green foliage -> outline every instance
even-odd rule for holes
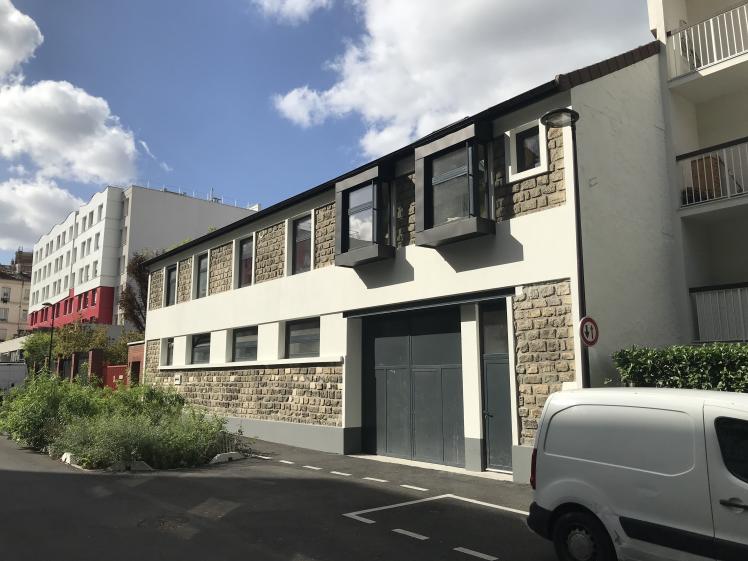
[[[67,359],[76,353],[86,353],[93,349],[106,349],[110,342],[105,325],[97,325],[87,324],[77,321],[55,329],[54,342],[55,340],[55,354]]]
[[[24,358],[30,371],[36,363],[37,369],[41,369],[49,355],[50,332],[38,330],[31,333],[24,341],[22,347],[24,354]]]
[[[127,268],[127,284],[120,294],[119,306],[126,321],[134,327],[136,331],[144,332],[147,312],[147,300],[149,272],[144,263],[161,252],[141,251],[133,254],[128,261]]]
[[[636,347],[620,350],[613,354],[613,360],[621,376],[622,382],[641,387],[663,387],[748,392],[748,345],[718,343],[704,346],[672,346],[659,349]]]
[[[120,387],[116,391],[81,381],[72,382],[44,373],[27,380],[24,386],[13,389],[0,406],[0,430],[6,430],[12,438],[24,445],[37,449],[48,449],[52,455],[58,456],[65,452],[72,452],[84,467],[98,468],[107,467],[117,461],[143,460],[156,469],[198,465],[205,462],[225,447],[224,420],[185,408],[185,399],[177,393],[148,386]]]
[[[118,338],[111,340],[105,349],[105,358],[108,364],[115,365],[126,364],[128,357],[128,343],[141,340],[143,339],[143,333],[136,331],[123,331]]]

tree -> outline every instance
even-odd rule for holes
[[[143,333],[134,331],[123,331],[118,338],[111,340],[105,351],[105,357],[108,364],[112,365],[127,364],[128,352],[128,343],[141,340],[143,339]]]
[[[152,252],[135,252],[130,259],[127,266],[127,285],[120,294],[119,306],[123,313],[125,320],[131,324],[137,332],[144,333],[145,329],[147,309],[148,282],[149,274],[147,269],[143,264],[153,256]]]
[[[25,360],[28,368],[32,368],[36,364],[37,368],[41,368],[48,357],[49,353],[50,335],[49,331],[36,330],[26,337],[23,343],[22,347]]]
[[[85,324],[77,321],[73,323],[67,324],[55,330],[55,343],[54,348],[55,354],[64,358],[68,358],[77,353],[86,353],[93,349],[107,349],[110,342],[106,329],[103,325],[89,324]]]

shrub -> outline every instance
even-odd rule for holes
[[[188,410],[182,413],[160,417],[156,422],[146,413],[127,414],[121,411],[112,416],[104,415],[76,419],[65,427],[53,443],[51,449],[55,456],[70,451],[82,466],[88,468],[106,468],[119,461],[126,462],[141,460],[158,469],[195,466],[205,463],[221,450],[222,436],[225,421],[216,417],[210,417],[198,412]]]
[[[658,349],[639,347],[620,350],[613,354],[613,360],[621,376],[622,382],[637,386],[663,387],[714,390],[741,392],[748,392],[748,344],[725,344],[719,343],[702,346],[672,346]]]

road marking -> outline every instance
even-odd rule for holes
[[[303,467],[307,469],[313,470],[317,471],[322,469],[322,468],[309,465],[304,465]]]
[[[382,483],[386,483],[389,481],[387,480],[377,478],[369,477],[363,477],[364,480],[372,481]]]
[[[392,530],[393,532],[407,536],[415,539],[422,540],[427,540],[430,538],[429,537],[402,529],[397,528]]]
[[[404,484],[403,484],[399,486],[414,490],[425,492],[429,490],[429,489],[424,488],[410,485]]]
[[[283,460],[279,460],[280,463],[288,464],[291,465],[295,463],[293,461]]]
[[[271,458],[272,457],[262,455],[254,454],[253,454],[250,456],[264,460],[270,460]]]
[[[331,471],[330,473],[335,475],[344,476],[346,477],[351,476],[351,475],[352,474],[343,472],[335,471]]]
[[[479,552],[462,547],[458,547],[453,550],[467,555],[468,555],[488,561],[498,561],[497,557],[492,556]]]
[[[429,501],[445,499],[453,499],[503,511],[528,516],[528,512],[512,508],[476,500],[458,496],[451,494],[444,494],[442,495],[379,507],[357,511],[349,513],[344,513],[343,516],[368,524],[374,524],[374,520],[362,516],[360,515],[364,514],[402,507]]]

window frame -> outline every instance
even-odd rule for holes
[[[293,218],[289,219],[288,226],[289,235],[288,254],[288,261],[290,265],[288,268],[290,275],[302,274],[314,270],[314,232],[315,228],[314,219],[314,213],[311,211],[299,215]],[[310,256],[309,263],[309,268],[305,270],[298,270],[296,262],[296,248],[297,244],[296,231],[296,224],[304,220],[309,220],[310,227],[309,232],[309,252]]]
[[[212,333],[208,332],[201,333],[190,335],[190,364],[210,364],[210,348],[212,340],[211,334]],[[195,352],[197,345],[195,340],[203,337],[207,337],[207,345],[208,351],[207,356],[207,360],[203,361],[195,361]]]
[[[209,251],[205,251],[194,256],[194,265],[193,269],[194,271],[193,284],[192,282],[193,290],[192,299],[196,299],[203,298],[208,296],[209,283],[210,263]],[[204,258],[206,263],[205,274],[205,294],[201,296],[199,283],[200,279],[200,261]]]
[[[255,242],[255,238],[254,233],[247,236],[236,239],[236,254],[237,258],[236,265],[236,279],[235,288],[241,288],[253,285],[255,280]],[[243,258],[242,245],[246,242],[248,242],[251,248],[251,255],[249,277],[249,281],[245,283],[242,282],[242,264]]]
[[[258,326],[244,326],[246,327],[235,328],[231,330],[231,350],[229,362],[249,362],[256,361],[258,356],[259,340]],[[253,332],[255,339],[255,355],[253,359],[243,358],[239,359],[236,355],[237,347],[237,335],[243,332]]]
[[[284,331],[284,357],[287,359],[312,358],[317,358],[320,356],[321,346],[321,323],[319,317],[314,317],[310,318],[307,318],[285,322]],[[316,324],[317,332],[317,350],[316,354],[302,353],[292,353],[290,348],[291,344],[291,329],[306,324]]]
[[[509,130],[505,133],[505,160],[507,168],[506,176],[507,178],[507,183],[514,183],[541,174],[548,173],[549,169],[549,157],[548,152],[547,129],[538,119],[529,122]],[[514,172],[517,168],[517,136],[522,133],[536,126],[538,127],[538,131],[540,155],[540,165],[521,172]]]
[[[176,264],[164,268],[164,307],[172,306],[176,304],[177,282],[178,272]],[[171,271],[174,275],[174,281],[173,292],[170,290],[171,286],[169,278]],[[174,300],[170,302],[170,296]]]
[[[162,366],[173,366],[174,362],[174,337],[173,337],[163,339],[163,351]]]

